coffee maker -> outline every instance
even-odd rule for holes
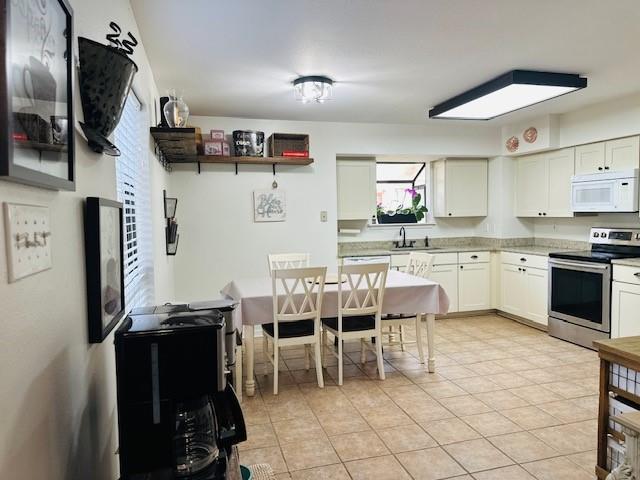
[[[122,480],[226,480],[240,478],[236,444],[246,440],[246,430],[241,408],[231,384],[227,382],[228,371],[225,350],[225,317],[219,309],[194,310],[187,305],[168,305],[157,307],[146,307],[132,311],[115,333],[120,468]]]

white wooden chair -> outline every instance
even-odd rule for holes
[[[405,345],[411,343],[416,343],[418,350],[420,362],[424,364],[424,351],[422,341],[422,320],[421,316],[418,312],[417,314],[409,314],[387,315],[382,318],[383,335],[389,335],[389,340],[385,345],[400,345],[401,351],[405,351]],[[406,273],[424,278],[429,278],[435,257],[431,254],[423,252],[411,252],[404,272]],[[405,340],[404,326],[410,325],[415,325],[416,337],[416,341],[409,342]],[[399,342],[391,341],[391,335],[395,336],[395,327],[399,328]]]
[[[279,269],[272,270],[273,314],[274,323],[262,325],[263,330],[264,354],[274,367],[273,391],[276,396],[278,392],[279,350],[280,346],[305,345],[305,367],[309,369],[310,346],[313,345],[315,350],[315,366],[319,388],[324,388],[321,359],[321,336],[320,315],[326,275],[326,267]],[[270,341],[273,347],[271,356],[268,347]]]
[[[344,265],[339,267],[338,277],[346,283],[338,283],[338,316],[334,318],[322,318],[323,334],[323,354],[327,344],[327,332],[331,332],[337,339],[337,352],[330,348],[330,352],[338,358],[338,384],[343,385],[343,340],[360,339],[362,352],[361,356],[364,361],[365,347],[376,354],[379,378],[385,380],[385,375],[383,365],[381,325],[381,314],[387,275],[389,267],[388,263],[364,264]],[[375,339],[375,347],[365,340]]]
[[[270,275],[274,269],[281,269],[304,268],[309,267],[310,263],[310,253],[284,253],[282,254],[269,254],[268,258],[269,269]]]

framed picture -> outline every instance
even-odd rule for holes
[[[100,343],[124,316],[125,309],[123,256],[123,224],[122,203],[95,197],[88,197],[86,201],[85,216],[85,240],[89,342],[94,343]]]
[[[0,46],[0,56],[5,71],[0,76],[0,178],[52,189],[75,190],[75,170],[72,77],[72,61],[73,17],[72,10],[67,0],[5,0],[0,11],[0,26],[3,42]]]
[[[275,189],[270,189],[266,190],[258,190],[254,191],[254,222],[278,222],[285,221],[286,217],[286,196],[284,191]]]

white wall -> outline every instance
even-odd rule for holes
[[[266,253],[296,250],[310,252],[315,262],[335,265],[337,249],[336,194],[336,156],[369,154],[416,155],[487,156],[498,149],[498,133],[495,128],[446,125],[425,126],[276,121],[217,117],[192,117],[190,123],[201,127],[205,135],[211,128],[220,128],[229,133],[236,129],[263,130],[267,136],[274,132],[309,133],[311,155],[316,161],[308,167],[278,167],[277,179],[280,186],[287,194],[287,221],[282,223],[253,223],[252,194],[254,189],[269,188],[273,179],[270,165],[260,166],[239,165],[240,174],[235,176],[233,165],[203,165],[202,175],[196,175],[194,165],[176,167],[170,176],[170,194],[179,198],[177,215],[180,235],[180,243],[176,263],[176,296],[187,300],[211,297],[228,281],[239,276],[267,274]],[[461,232],[472,233],[475,226],[461,222]],[[325,224],[320,222],[320,211],[327,211],[330,219]],[[301,105],[301,108],[323,108],[316,105]],[[393,238],[396,230],[388,230],[388,238]]]
[[[475,230],[475,236],[498,238],[507,238],[530,237],[534,235],[533,224],[529,219],[522,219],[515,216],[515,171],[516,163],[512,158],[502,156],[489,159],[488,192],[488,216],[483,218]]]
[[[1,382],[0,387],[0,478],[31,479],[44,478],[52,480],[73,479],[112,480],[118,477],[117,456],[115,365],[112,335],[101,344],[91,346],[87,342],[87,324],[83,229],[83,200],[87,195],[116,199],[115,166],[116,159],[92,153],[78,134],[76,145],[77,190],[73,192],[56,192],[0,181],[0,201],[48,205],[51,211],[53,268],[11,284],[7,283],[4,222],[0,222],[0,299],[2,326],[0,345]],[[128,1],[72,0],[75,16],[75,34],[104,42],[110,20],[116,21],[125,31],[130,31],[140,38]],[[156,293],[159,299],[172,296],[172,265],[164,256],[162,222],[154,224],[156,251]],[[134,87],[151,114],[156,89],[143,46],[136,48],[135,60],[140,69]],[[159,200],[167,176],[154,159],[150,157],[154,220],[163,216]],[[83,120],[79,96],[76,90],[76,118]]]

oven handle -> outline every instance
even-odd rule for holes
[[[549,263],[553,265],[573,267],[575,268],[586,269],[608,270],[610,268],[609,264],[605,265],[587,262],[582,263],[580,262],[574,262],[555,259],[550,259]]]

